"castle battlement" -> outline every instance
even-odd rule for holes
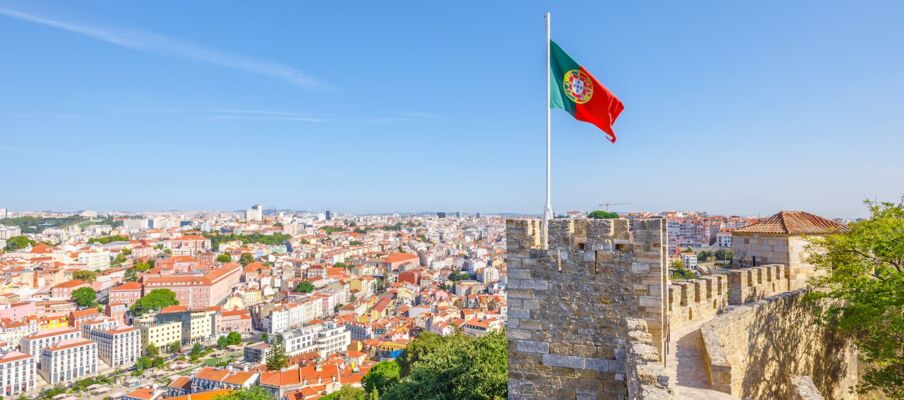
[[[710,319],[727,308],[729,301],[729,292],[728,275],[715,274],[695,279],[671,282],[668,293],[668,307],[670,318],[670,326],[673,330],[694,321],[701,321]]]
[[[570,219],[550,221],[548,249],[543,249],[540,220],[510,220],[506,222],[508,285],[507,335],[509,340],[509,395],[513,398],[618,398],[627,395],[625,382],[627,343],[630,339],[627,318],[643,320],[650,336],[649,342],[661,362],[664,352],[667,311],[665,304],[667,244],[666,225],[662,219],[631,221],[624,219]]]
[[[774,264],[754,267],[742,268],[729,271],[729,304],[738,305],[763,299],[769,296],[798,289],[797,284],[791,284],[792,268],[781,264]]]

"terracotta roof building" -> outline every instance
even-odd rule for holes
[[[815,267],[807,262],[811,250],[809,237],[843,232],[849,229],[844,224],[802,211],[782,211],[755,223],[732,231],[732,267],[748,267],[772,264],[788,265],[788,279],[792,289],[802,287],[815,271]]]

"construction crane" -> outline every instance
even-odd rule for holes
[[[632,203],[626,202],[608,202],[606,203],[602,203],[598,205],[601,207],[605,207],[605,211],[609,212],[611,206],[628,205]]]

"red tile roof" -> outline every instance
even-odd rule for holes
[[[413,260],[417,260],[418,256],[413,254],[407,253],[402,253],[396,252],[398,253],[393,253],[387,256],[383,261],[387,263],[392,263]]]
[[[217,397],[228,394],[233,391],[229,389],[218,389],[216,390],[206,391],[182,396],[172,397],[166,400],[212,400]]]
[[[142,288],[142,284],[138,282],[130,282],[111,288],[110,291],[128,291],[141,290]]]
[[[144,388],[140,388],[126,394],[125,397],[145,400],[149,400],[154,398],[154,392],[149,389]]]
[[[847,230],[847,226],[838,222],[821,217],[802,211],[782,211],[778,213],[746,227],[733,230],[733,234],[739,233],[782,234],[794,235],[823,234],[833,233]]]

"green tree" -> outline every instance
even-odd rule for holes
[[[250,386],[252,387],[243,388],[233,391],[227,394],[217,396],[212,400],[276,400],[269,391],[259,386]]]
[[[181,351],[181,345],[182,344],[177,341],[175,341],[168,345],[168,351],[171,353],[177,353]]]
[[[127,256],[123,254],[119,254],[112,260],[111,265],[115,266],[119,266],[127,261]]]
[[[200,343],[196,342],[192,347],[191,351],[190,352],[191,355],[198,355],[203,353],[204,352],[204,348]]]
[[[154,289],[137,301],[130,307],[130,311],[135,315],[140,315],[152,311],[158,311],[166,307],[179,304],[178,300],[176,300],[176,294],[172,290],[166,289]]]
[[[596,210],[588,213],[588,218],[599,219],[614,219],[619,217],[617,213],[601,210]]]
[[[400,365],[402,377],[410,374],[411,366],[415,363],[424,359],[443,345],[442,336],[429,332],[423,332],[414,340],[409,343],[404,352],[396,361]]]
[[[138,278],[136,270],[134,268],[130,268],[125,271],[124,276],[124,280],[127,282],[136,282]]]
[[[686,269],[684,264],[682,260],[678,259],[675,259],[670,262],[670,275],[672,280],[678,280],[695,279],[697,276],[695,272]]]
[[[714,254],[716,260],[721,261],[730,261],[733,257],[733,256],[732,252],[724,249],[718,249]]]
[[[698,261],[702,262],[706,262],[708,260],[713,256],[711,252],[707,251],[701,251],[697,256]]]
[[[367,400],[367,396],[366,392],[362,389],[353,387],[348,385],[343,385],[339,390],[329,394],[321,398],[321,400]]]
[[[295,290],[296,292],[305,293],[309,293],[313,292],[315,288],[313,284],[309,281],[302,281],[296,286]]]
[[[889,203],[881,204],[868,203],[871,218],[849,224],[847,232],[841,232],[812,239],[811,254],[808,261],[824,272],[811,280],[810,284],[817,289],[808,293],[806,299],[813,304],[819,320],[852,339],[858,348],[860,357],[866,362],[866,371],[857,389],[862,393],[881,389],[889,398],[904,398],[904,311],[904,222],[904,210]]]
[[[230,332],[226,337],[227,339],[227,345],[240,345],[242,341],[242,339],[241,335],[237,332],[233,331],[234,332]]]
[[[88,239],[88,243],[95,244],[108,244],[114,242],[120,242],[125,241],[125,242],[129,241],[129,237],[118,235],[111,236],[101,237]]]
[[[96,292],[93,288],[89,287],[81,287],[71,292],[71,296],[72,300],[76,302],[79,307],[90,307],[94,305],[96,300]]]
[[[439,399],[505,399],[507,395],[507,340],[504,332],[494,332],[483,337],[477,338],[461,335],[454,335],[440,339],[443,343],[411,365],[411,372],[385,393],[380,393],[380,398],[384,400],[418,399],[422,398]]]
[[[267,343],[265,342],[269,342],[269,336],[266,332],[261,335],[261,341]]]
[[[471,275],[465,272],[452,272],[448,277],[449,280],[454,281],[467,280],[471,279]]]
[[[137,263],[133,266],[134,269],[139,272],[146,272],[152,268],[153,266],[153,260],[148,260],[150,261],[145,261]]]
[[[160,355],[160,352],[158,347],[152,343],[150,343],[145,349],[145,350],[144,354],[149,357],[156,357]]]
[[[276,340],[271,345],[269,354],[266,360],[267,369],[271,371],[278,371],[287,366],[289,360],[285,352],[284,346],[280,340]]]
[[[254,257],[252,254],[248,253],[242,253],[240,257],[239,261],[242,266],[246,266],[251,263],[254,262]]]
[[[384,393],[400,381],[401,366],[395,361],[391,360],[389,361],[383,361],[374,365],[367,375],[362,378],[362,385],[367,392],[372,392],[376,390],[380,393]]]
[[[216,261],[222,263],[227,263],[232,261],[231,255],[227,253],[224,253],[217,256]]]
[[[72,279],[79,280],[87,282],[95,282],[97,278],[97,272],[88,270],[79,270],[81,271],[76,271],[72,273]]]
[[[10,237],[7,241],[5,249],[8,251],[15,251],[26,248],[29,246],[33,246],[37,243],[26,236],[22,235],[20,236],[16,236]]]

